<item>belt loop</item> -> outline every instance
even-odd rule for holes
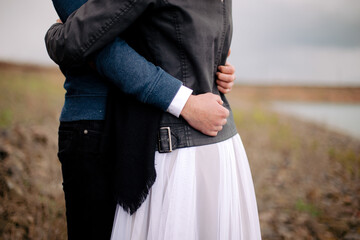
[[[170,127],[160,127],[159,133],[158,136],[158,149],[159,153],[165,153],[172,152],[173,149],[172,148],[171,130]],[[162,142],[161,139],[162,139],[161,136],[161,130],[167,130],[168,136],[167,135],[168,139],[169,149],[168,151],[166,150],[161,149]]]

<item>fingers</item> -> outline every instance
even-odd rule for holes
[[[222,86],[221,87],[229,89],[233,87],[234,83],[234,81],[229,81],[217,80],[216,82],[218,86]]]
[[[220,97],[220,96],[214,94],[214,97],[217,102],[221,105],[223,105],[223,102],[221,98]]]
[[[235,68],[228,62],[226,62],[225,66],[219,66],[218,68],[220,72],[218,72],[216,73],[217,77],[217,81],[218,89],[221,93],[225,94],[231,91],[232,87],[233,87],[236,76],[235,75]]]
[[[220,92],[224,94],[226,94],[230,92],[231,90],[232,89],[224,88],[218,85],[217,87]]]
[[[223,119],[222,124],[222,126],[226,124],[227,123],[227,119],[225,119],[227,118]]]
[[[228,109],[224,108],[224,114],[225,120],[230,114],[230,113]]]
[[[235,69],[233,65],[232,65],[228,62],[225,63],[227,64],[219,66],[218,69],[221,73],[229,74],[233,74],[235,73]]]
[[[206,135],[214,137],[217,136],[218,132],[219,131],[203,131],[202,133]]]
[[[211,130],[206,130],[202,132],[205,134],[211,136],[217,136],[218,132],[222,130],[223,126],[219,126]]]
[[[210,136],[217,136],[218,132],[220,132],[223,128],[223,126],[227,123],[227,119],[225,118],[221,120],[218,124],[219,125],[213,125],[211,128],[207,129],[204,130],[203,133]]]
[[[221,125],[217,126],[214,128],[215,129],[213,130],[218,132],[222,130],[223,128],[223,126]]]
[[[224,81],[220,80],[215,81],[217,82],[217,86],[218,90],[224,94],[229,93],[231,90],[234,84],[234,82],[233,81],[229,82]]]
[[[201,132],[207,135],[212,136],[217,136],[218,132],[220,132],[223,128],[223,127],[227,122],[227,118],[229,115],[229,110],[222,106],[219,106],[219,105],[213,109],[214,116],[208,123],[208,124],[203,125],[202,131]]]
[[[204,93],[206,94],[193,95],[189,98],[183,109],[181,114],[184,118],[189,124],[191,126],[204,134],[211,136],[217,136],[218,132],[222,130],[224,125],[227,123],[227,118],[229,115],[229,110],[222,106],[223,102],[220,96],[212,93]]]
[[[212,93],[207,93],[202,95],[207,95],[213,97],[218,104],[220,104],[221,105],[213,106],[212,107],[213,111],[217,112],[217,116],[220,116],[222,118],[227,118],[229,115],[229,110],[226,108],[222,106],[224,102],[222,100],[220,96]],[[221,123],[219,124],[214,124],[217,125],[221,125]]]
[[[57,18],[56,23],[62,23],[62,22],[59,18],[58,20]]]
[[[235,78],[235,74],[226,74],[218,72],[216,75],[217,75],[217,79],[225,82],[234,82],[236,77]]]

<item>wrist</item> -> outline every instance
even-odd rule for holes
[[[184,108],[184,107],[187,102],[189,98],[192,94],[192,90],[182,85],[179,89],[168,108],[167,111],[173,115],[177,117],[179,117]]]
[[[180,114],[183,118],[187,119],[189,115],[190,115],[192,110],[191,109],[193,108],[193,104],[195,96],[194,95],[190,95],[183,108]]]

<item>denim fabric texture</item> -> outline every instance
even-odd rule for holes
[[[76,10],[82,6],[88,0],[78,0],[74,1],[68,0],[67,1],[61,0],[53,0],[53,4],[57,13],[59,16],[62,22],[65,22],[69,15]]]
[[[164,111],[166,111],[182,84],[182,82],[163,71],[160,67],[155,66],[137,53],[121,38],[116,38],[115,41],[105,47],[96,57],[96,65],[99,73],[105,76],[109,79],[112,79],[116,86],[120,88],[125,93],[133,96],[141,102],[153,105]]]
[[[68,240],[74,240],[85,239],[89,240],[110,239],[116,205],[111,189],[111,181],[108,164],[106,160],[103,156],[102,138],[104,125],[103,121],[75,121],[73,122],[61,122],[59,129],[59,143],[58,156],[61,163],[63,179],[63,188],[65,195],[66,213],[68,233]]]
[[[59,121],[95,120],[103,120],[105,116],[106,99],[108,88],[106,78],[125,93],[133,96],[141,102],[152,105],[164,111],[166,111],[182,84],[182,82],[165,72],[160,68],[155,66],[137,53],[121,38],[117,39],[99,52],[95,58],[95,62],[100,75],[88,66],[74,69],[61,69],[66,78],[64,86],[66,90],[65,101]],[[72,1],[70,0],[53,0],[54,6],[61,20],[65,22],[68,16],[87,1],[81,0]]]

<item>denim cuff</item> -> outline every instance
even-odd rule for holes
[[[181,81],[173,77],[172,76],[161,69],[160,68],[158,78],[156,79],[152,89],[148,92],[146,97],[144,100],[145,103],[153,105],[158,107],[162,110],[166,112],[177,93],[182,85]]]

